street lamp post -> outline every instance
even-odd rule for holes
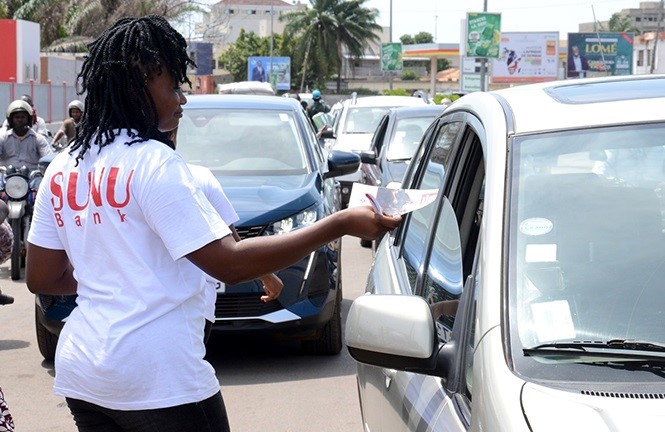
[[[274,8],[274,0],[271,0],[270,19],[270,53],[269,70],[270,84],[273,85],[273,56],[274,34],[273,30]]]
[[[392,40],[393,26],[393,7],[392,9],[393,2],[394,1],[390,0],[389,7],[389,43],[392,43],[393,39]],[[392,90],[393,88],[393,71],[388,71],[389,77],[388,76],[389,82],[389,89]]]

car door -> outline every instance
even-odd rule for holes
[[[472,310],[467,306],[459,308],[462,298],[464,281],[468,279],[467,286],[473,287],[473,261],[478,243],[480,202],[484,171],[477,166],[482,166],[482,151],[478,152],[480,143],[464,115],[453,115],[440,120],[425,149],[421,147],[413,171],[407,174],[405,187],[416,189],[438,188],[441,192],[436,203],[413,212],[409,215],[388,254],[377,254],[377,263],[388,256],[395,271],[398,288],[383,289],[391,284],[375,278],[381,286],[374,289],[374,293],[387,293],[391,290],[398,293],[422,295],[439,315],[436,323],[439,340],[444,344],[454,339],[468,341],[468,333],[473,330]],[[372,387],[377,391],[380,387],[383,406],[373,407],[381,413],[380,427],[370,427],[371,431],[465,430],[469,423],[470,404],[466,386],[460,384],[467,370],[468,358],[461,354],[448,380],[418,374],[387,369],[374,370]],[[377,426],[376,421],[370,421],[368,413],[365,419],[370,426]],[[474,303],[467,299],[465,305]]]

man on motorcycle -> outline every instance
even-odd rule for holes
[[[56,133],[52,140],[52,144],[56,149],[59,145],[59,142],[62,137],[66,136],[67,143],[71,142],[76,137],[84,110],[84,103],[78,100],[72,100],[68,106],[68,110],[69,118],[64,121],[60,129]]]
[[[28,103],[32,107],[33,111],[33,120],[32,129],[39,134],[45,137],[45,138],[50,136],[50,131],[47,129],[46,124],[43,118],[37,115],[37,111],[35,107],[32,99],[30,95],[24,94],[20,99]],[[2,126],[3,130],[9,129],[8,121],[5,119]]]
[[[6,167],[10,165],[19,168],[25,165],[30,171],[38,169],[38,162],[40,158],[53,152],[52,151],[50,144],[43,136],[37,133],[31,128],[33,115],[33,108],[26,102],[19,99],[9,104],[6,113],[6,118],[10,129],[4,135],[0,135],[0,165]]]

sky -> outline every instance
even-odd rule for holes
[[[428,32],[434,36],[435,42],[442,43],[460,43],[461,21],[466,18],[467,12],[483,12],[485,1],[487,5],[487,12],[501,13],[501,32],[559,31],[560,39],[566,39],[567,33],[578,32],[578,23],[594,22],[594,12],[597,21],[608,21],[612,14],[628,8],[639,8],[640,0],[458,0],[367,0],[366,6],[378,9],[380,13],[378,23],[383,26],[390,26],[390,6],[392,1],[393,28],[392,41],[399,41],[399,37],[405,34],[414,35],[422,31]]]

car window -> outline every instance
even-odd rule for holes
[[[426,117],[428,118],[406,118],[398,120],[395,125],[391,140],[386,151],[386,160],[410,160],[414,154],[425,131],[434,118]]]
[[[433,239],[431,253],[426,264],[425,278],[423,284],[422,295],[431,305],[442,304],[443,313],[435,317],[439,339],[442,343],[450,340],[457,310],[457,305],[462,294],[464,280],[471,274],[481,220],[484,189],[484,166],[480,142],[476,134],[469,130],[462,142],[461,158],[454,168],[454,189],[450,190],[449,197],[444,197],[442,209],[434,224]]]
[[[388,111],[390,107],[354,107],[348,109],[343,132],[353,134],[365,134],[374,133],[381,119]]]
[[[416,290],[417,275],[426,251],[428,228],[434,225],[436,205],[429,205],[410,213],[408,224],[404,237],[403,255],[412,290]],[[447,172],[452,147],[456,139],[461,123],[457,122],[442,124],[436,135],[433,147],[424,166],[424,170],[418,184],[410,185],[411,188],[420,190],[433,189],[440,190],[443,185],[445,173]]]
[[[217,174],[234,175],[246,175],[248,171],[268,174],[302,174],[308,172],[307,156],[302,136],[299,132],[294,113],[290,111],[266,110],[202,109],[186,109],[177,134],[178,150],[187,162],[205,166]]]

